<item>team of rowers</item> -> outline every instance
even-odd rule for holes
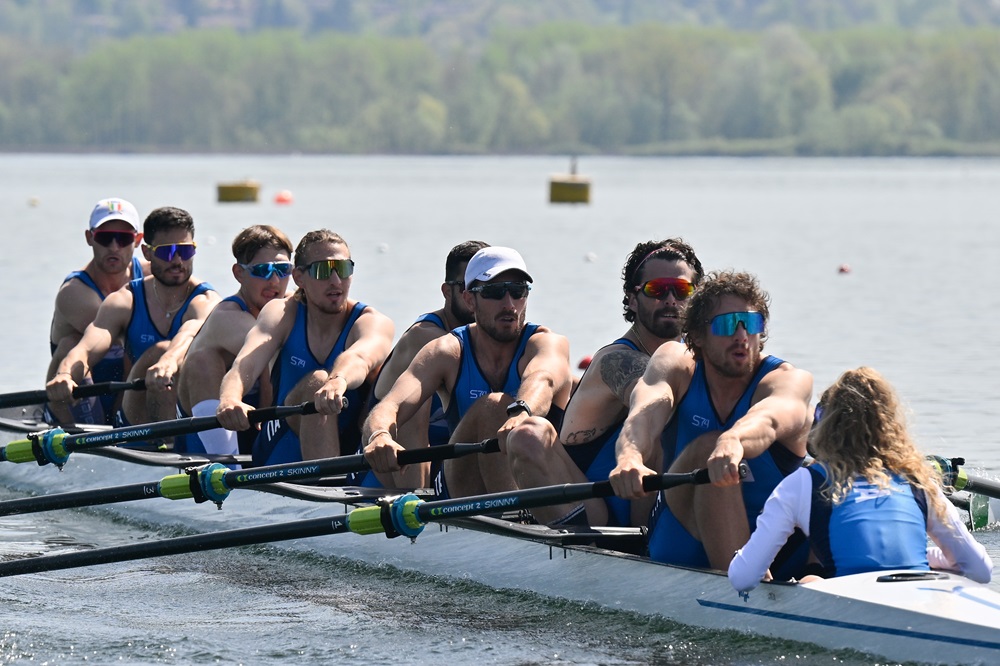
[[[763,578],[802,579],[880,569],[954,568],[977,580],[990,580],[992,563],[984,548],[971,537],[906,431],[893,388],[876,372],[866,367],[844,373],[812,409],[813,376],[764,351],[770,299],[753,275],[728,270],[706,274],[692,247],[677,238],[637,243],[622,269],[624,334],[596,352],[582,378],[573,377],[566,338],[525,318],[533,278],[518,251],[471,240],[455,246],[446,257],[442,308],[419,316],[393,346],[394,324],[373,307],[349,298],[355,266],[345,239],[326,229],[309,232],[295,245],[277,228],[259,224],[240,231],[232,244],[237,292],[225,299],[191,274],[196,249],[193,218],[179,207],[156,208],[140,223],[136,208],[121,198],[97,203],[85,234],[94,259],[66,278],[57,295],[50,339],[53,354],[47,384],[51,417],[60,422],[142,423],[184,416],[217,416],[221,428],[174,439],[177,451],[219,454],[251,452],[254,466],[363,453],[372,469],[352,483],[391,489],[433,486],[440,497],[458,497],[562,483],[610,479],[615,497],[533,510],[534,520],[555,526],[572,524],[648,526],[649,556],[657,561],[728,570],[737,589],[749,589]],[[501,451],[401,468],[396,457],[403,450],[496,437]],[[74,403],[71,391],[81,383],[122,378],[145,378],[146,390]],[[682,472],[707,467],[712,483],[647,493],[641,478],[662,471]],[[248,414],[259,405],[315,403],[317,413],[251,426]],[[750,468],[745,479],[738,473],[741,460]]]

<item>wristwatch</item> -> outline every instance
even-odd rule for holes
[[[525,401],[518,399],[506,407],[506,412],[508,417],[512,417],[521,412],[526,412],[528,416],[532,416],[532,411]]]

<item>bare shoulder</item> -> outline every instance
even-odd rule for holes
[[[787,362],[783,362],[776,368],[763,377],[759,385],[765,395],[778,393],[791,396],[803,397],[807,400],[811,398],[813,387],[813,377],[811,373],[805,370],[798,368]]]
[[[422,348],[431,342],[447,334],[448,332],[431,322],[426,321],[415,324],[402,334],[394,350],[394,356],[398,355],[408,360],[413,358]]]
[[[632,349],[626,345],[619,344],[603,348],[593,358],[591,366],[585,374],[578,390],[601,384],[622,402],[627,402],[627,398],[636,381],[642,377],[650,358],[643,353]]]

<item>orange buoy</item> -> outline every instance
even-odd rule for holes
[[[839,274],[847,274],[851,272],[851,269],[849,265],[845,263],[846,264],[841,264],[838,269]]]
[[[579,362],[578,369],[582,370],[586,370],[591,365],[592,361],[592,356],[588,355],[583,357]]]
[[[294,199],[293,195],[288,189],[282,190],[277,193],[274,198],[274,202],[277,204],[287,205],[292,203]]]

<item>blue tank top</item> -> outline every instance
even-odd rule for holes
[[[826,470],[818,463],[809,467],[813,484],[809,540],[814,552],[830,577],[894,569],[929,570],[926,553],[927,541],[927,497],[899,475],[894,475],[888,488],[882,489],[859,477],[854,480],[851,490],[842,502],[835,505],[821,493],[826,481]]]
[[[150,347],[161,341],[173,339],[182,324],[183,318],[192,299],[201,294],[215,289],[208,283],[203,282],[194,287],[191,293],[173,316],[167,335],[161,334],[154,325],[149,314],[142,278],[136,278],[128,284],[133,293],[133,309],[126,333],[126,352],[133,363]]]
[[[476,360],[470,337],[469,325],[457,328],[450,332],[459,340],[462,349],[459,373],[452,391],[450,403],[445,413],[450,428],[453,432],[463,416],[476,400],[485,395],[496,392],[503,392],[515,397],[522,380],[517,365],[523,356],[528,340],[538,329],[538,324],[526,323],[522,333],[502,387],[491,387],[483,375]]]
[[[307,336],[307,307],[305,303],[298,302],[295,322],[289,335],[279,353],[271,374],[271,382],[274,390],[275,404],[282,405],[290,392],[304,376],[319,369],[331,370],[337,357],[345,350],[348,337],[357,319],[368,306],[364,303],[359,302],[353,307],[335,344],[326,358],[321,360],[315,357],[309,347]],[[362,404],[366,397],[365,392],[358,389],[349,389],[345,394],[349,406],[338,415],[338,427],[341,434],[341,451],[346,452],[355,450],[360,436],[358,421],[362,410]]]
[[[669,467],[686,446],[697,437],[707,432],[728,430],[749,411],[753,395],[762,378],[785,362],[774,356],[768,356],[763,359],[759,368],[729,416],[724,418],[717,414],[709,394],[703,361],[698,361],[688,390],[681,399],[673,416],[661,436],[665,468]],[[752,532],[755,528],[757,518],[771,492],[785,476],[801,466],[803,459],[793,454],[779,442],[775,442],[768,450],[758,457],[746,461],[750,469],[750,475],[741,484],[748,520]]]

